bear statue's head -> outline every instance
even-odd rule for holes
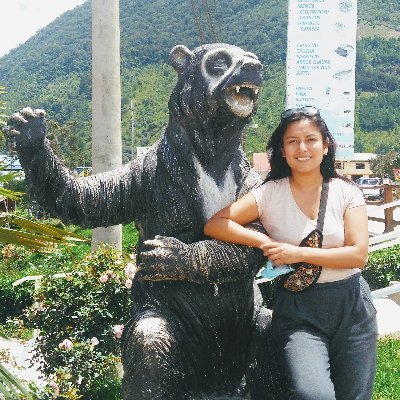
[[[255,54],[229,44],[216,43],[199,46],[192,51],[182,45],[175,46],[170,52],[169,61],[178,74],[178,80],[169,102],[170,118],[178,122],[183,127],[196,151],[200,157],[205,152],[211,156],[218,156],[222,149],[229,152],[228,147],[237,148],[239,143],[242,129],[256,110],[260,87],[262,83],[262,73],[263,67]]]
[[[179,114],[183,113],[188,115],[202,113],[203,118],[215,118],[217,112],[231,118],[245,119],[254,114],[262,81],[262,65],[255,54],[246,51],[236,46],[219,43],[204,45],[191,51],[186,47],[181,45],[175,46],[171,51],[169,57],[170,63],[178,74],[178,81],[174,93],[174,106],[180,106]]]

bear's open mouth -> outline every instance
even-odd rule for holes
[[[225,100],[230,109],[233,113],[239,117],[244,118],[250,115],[252,112],[259,93],[259,86],[251,83],[243,83],[239,84],[235,84],[228,87],[225,92]]]

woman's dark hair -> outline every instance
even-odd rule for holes
[[[267,144],[266,149],[270,164],[271,169],[266,178],[266,181],[279,179],[287,177],[291,175],[291,170],[287,162],[282,153],[284,133],[290,124],[296,121],[307,119],[317,127],[321,133],[324,143],[326,143],[328,147],[328,153],[324,156],[320,166],[321,173],[324,178],[344,178],[335,171],[335,165],[336,143],[325,122],[317,110],[313,116],[299,110],[291,113],[289,117],[282,117],[280,123],[271,136]],[[282,114],[284,115],[291,110],[287,110]]]

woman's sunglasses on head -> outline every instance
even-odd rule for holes
[[[297,108],[293,108],[285,110],[281,115],[281,120],[282,120],[294,117],[301,115],[308,116],[312,116],[319,115],[319,111],[316,107],[312,106],[304,106],[306,107]]]

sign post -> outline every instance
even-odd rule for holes
[[[288,42],[287,55],[287,77],[286,104],[287,108],[300,107],[310,105],[317,107],[327,124],[337,143],[337,159],[352,159],[354,152],[354,119],[355,85],[356,38],[357,18],[357,0],[289,0]]]

